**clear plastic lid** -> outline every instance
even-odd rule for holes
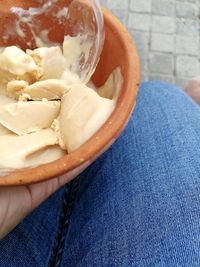
[[[62,45],[67,36],[75,37],[80,36],[80,49],[76,59],[69,67],[74,72],[78,74],[82,82],[87,83],[90,79],[97,65],[104,41],[104,26],[102,13],[98,1],[94,0],[31,0],[27,1],[21,0],[7,0],[1,3],[0,12],[0,21],[1,19],[0,33],[1,37],[0,46],[5,47],[13,45],[16,45],[23,49],[33,49],[37,47]]]

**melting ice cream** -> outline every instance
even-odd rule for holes
[[[70,70],[70,61],[74,60],[73,50],[66,39],[62,47],[45,47],[24,51],[15,46],[4,48],[0,50],[0,168],[22,168],[50,162],[76,150],[84,143],[102,126],[112,113],[116,105],[118,93],[122,85],[122,79],[120,70],[116,69],[111,75],[105,85],[100,88],[96,91],[82,83],[77,75]]]

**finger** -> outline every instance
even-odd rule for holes
[[[0,213],[0,241],[4,237],[30,213],[44,201],[55,192],[64,185],[69,182],[77,176],[84,170],[89,166],[90,162],[86,162],[79,167],[64,175],[47,181],[27,186],[10,187],[4,188],[0,188],[0,206],[1,204]]]
[[[187,85],[185,90],[190,97],[197,103],[200,105],[200,76],[198,77],[196,77],[189,81]]]
[[[7,234],[24,218],[25,218],[28,213],[30,205],[31,205],[30,198],[29,194],[25,187],[9,187],[5,188],[0,188],[0,240]]]
[[[67,183],[74,179],[76,177],[86,169],[90,164],[90,162],[86,162],[74,170],[71,171],[66,174],[62,175],[64,176],[57,177],[48,181],[42,182],[40,183],[27,186],[30,195],[31,201],[31,206],[29,212],[30,212],[37,207],[50,196]]]

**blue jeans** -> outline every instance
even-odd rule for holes
[[[132,266],[136,267],[157,266],[186,266],[191,267],[200,266],[200,108],[179,89],[171,85],[150,82],[141,86],[134,114],[126,130],[113,147],[71,183],[51,197],[28,217],[11,233],[0,243],[0,267],[51,267],[55,266],[68,267],[93,267],[97,266],[108,267],[114,266],[125,267]]]

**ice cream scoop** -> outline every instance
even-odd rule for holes
[[[38,48],[34,50],[26,50],[26,52],[15,46],[7,47],[0,52],[0,70],[2,74],[0,81],[1,90],[0,95],[0,170],[30,167],[56,160],[67,153],[72,153],[87,141],[97,132],[110,116],[116,107],[119,92],[122,86],[123,79],[119,68],[112,72],[105,84],[99,88],[95,87],[91,88],[83,83],[81,81],[76,73],[71,72],[67,63],[71,61],[71,57],[68,53],[72,46],[67,45],[68,49],[61,51],[60,47],[48,47]],[[56,65],[55,72],[52,66],[54,60],[61,63]],[[65,46],[65,40],[63,46]]]

